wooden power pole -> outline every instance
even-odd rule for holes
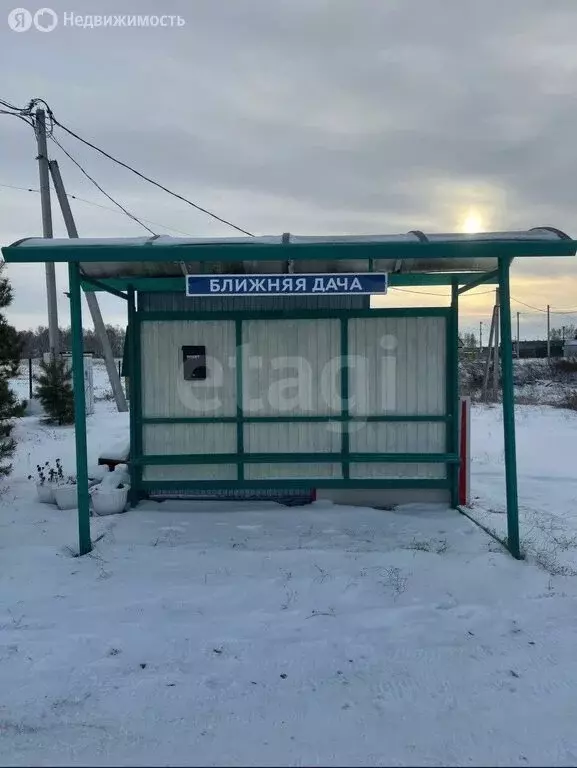
[[[495,327],[494,340],[493,377],[492,388],[493,400],[497,400],[497,395],[499,384],[500,356],[499,350],[500,344],[500,336],[499,332],[500,328],[500,305],[499,288],[496,288],[495,293]]]
[[[47,145],[45,111],[41,109],[36,109],[35,131],[37,142],[41,205],[43,234],[43,238],[53,238],[53,233],[50,194],[50,181]],[[55,267],[54,263],[45,263],[48,318],[49,346],[52,358],[59,354],[59,337],[56,282]]]
[[[550,318],[550,306],[548,303],[547,308],[547,359],[550,364],[551,353],[551,349]]]
[[[494,307],[493,309],[488,342],[483,381],[482,390],[482,397],[484,402],[487,402],[488,394],[488,386],[492,353],[492,347],[495,329],[496,315],[496,308]]]
[[[103,320],[96,295],[92,292],[86,292],[85,295],[92,318],[96,334],[100,342],[102,349],[109,379],[118,411],[123,413],[129,410],[121,382],[119,373],[116,367],[110,343]],[[60,173],[57,161],[50,161],[49,168],[68,234],[69,238],[78,238],[78,233]]]

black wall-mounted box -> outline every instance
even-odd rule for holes
[[[182,346],[184,378],[187,381],[206,380],[207,376],[206,359],[206,346]]]

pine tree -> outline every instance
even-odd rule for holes
[[[0,477],[4,477],[10,474],[12,467],[10,460],[13,455],[16,444],[12,434],[14,427],[14,419],[23,415],[26,403],[19,401],[9,385],[9,380],[18,374],[21,351],[21,341],[15,328],[7,323],[4,315],[0,313]],[[11,288],[8,278],[1,276],[5,265],[1,264],[0,269],[0,310],[6,309],[12,302],[13,297]]]
[[[72,372],[64,358],[57,357],[40,363],[40,373],[35,378],[37,385],[35,392],[36,397],[40,400],[49,421],[59,425],[70,424],[74,422],[74,406],[72,380]]]

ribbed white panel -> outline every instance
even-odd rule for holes
[[[223,464],[214,464],[212,465],[167,465],[163,466],[159,465],[148,466],[144,468],[143,479],[145,481],[212,480],[237,480],[237,469],[236,465]]]
[[[284,423],[279,422],[261,424],[251,423],[244,425],[244,443],[245,451],[251,453],[286,453],[341,452],[341,425],[337,423],[330,424],[322,423]]]
[[[274,479],[329,478],[333,478],[340,479],[342,476],[340,464],[324,463],[294,463],[280,464],[255,464],[245,465],[245,479],[257,479],[270,480]]]
[[[142,416],[147,417],[213,416],[236,415],[236,394],[235,357],[236,343],[234,322],[226,321],[175,321],[165,322],[142,322],[141,350],[142,364]],[[202,345],[206,347],[207,361],[207,379],[203,381],[184,381],[181,348],[189,345]]]
[[[397,413],[404,414],[440,415],[445,413],[446,406],[445,393],[445,317],[378,318],[351,318],[349,322],[349,376],[350,414],[357,416]]]
[[[236,424],[202,424],[166,424],[144,425],[143,430],[144,455],[198,454],[236,453]]]
[[[327,415],[340,411],[340,379],[339,374],[340,338],[340,324],[338,320],[327,319],[323,320],[306,320],[244,321],[243,326],[243,406],[246,415],[304,415],[308,414]]]
[[[434,422],[395,422],[387,423],[366,422],[354,424],[349,437],[350,452],[409,453],[445,453],[445,436],[446,428],[444,423]]]
[[[446,469],[444,464],[428,463],[352,463],[350,466],[350,477],[356,479],[379,479],[386,478],[411,479],[416,478],[441,479],[446,477]]]

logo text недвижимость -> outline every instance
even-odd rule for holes
[[[124,14],[78,14],[72,11],[67,11],[58,15],[53,9],[44,7],[32,12],[25,8],[16,8],[8,13],[8,25],[14,32],[24,32],[34,29],[41,32],[51,32],[59,25],[64,28],[97,29],[137,27],[153,28],[182,27],[187,23],[181,16],[166,14],[158,15]]]

